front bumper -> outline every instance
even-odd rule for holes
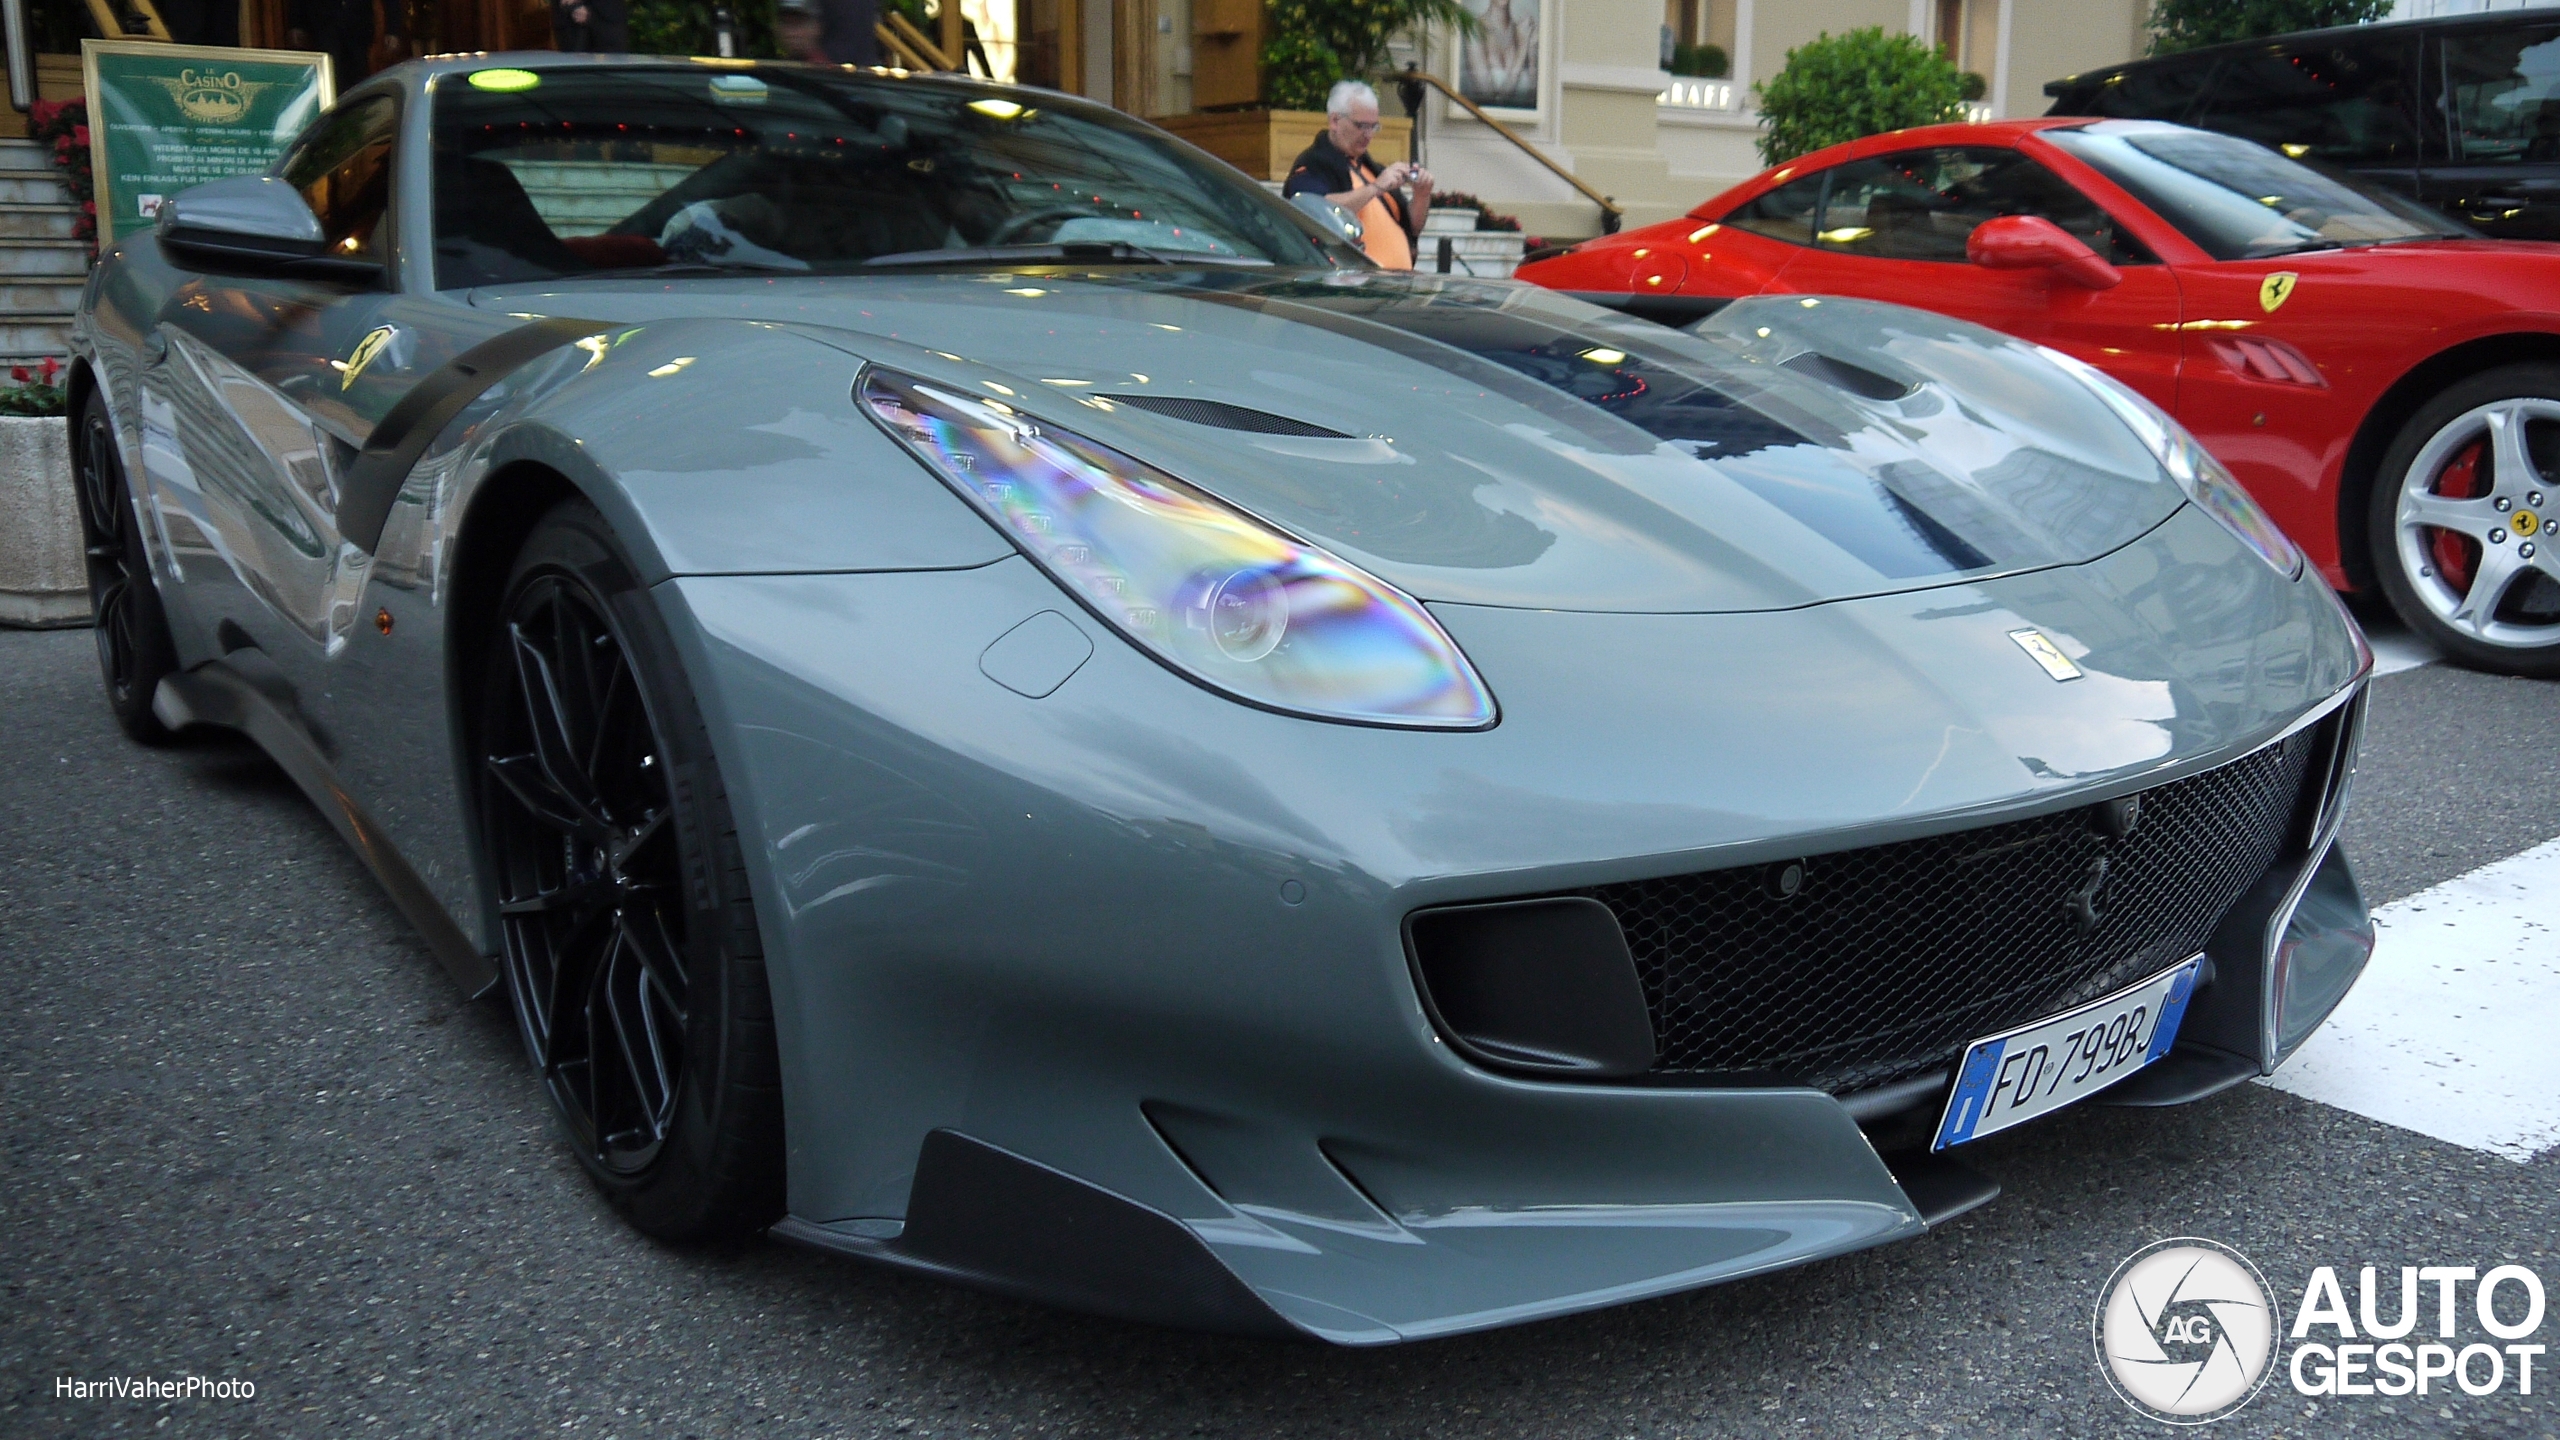
[[[1400,922],[1415,909],[1763,862],[2080,807],[2227,763],[2353,697],[2363,652],[2325,591],[2279,579],[2189,511],[2142,543],[2089,566],[1778,614],[1628,617],[1485,610],[1443,614],[1505,704],[1495,730],[1461,737],[1328,725],[1244,709],[1181,681],[1091,624],[1021,560],[959,573],[675,579],[659,591],[711,722],[754,872],[784,1054],[794,1238],[1044,1299],[1153,1320],[1381,1343],[1581,1310],[1826,1257],[1916,1233],[1950,1206],[1942,1176],[1906,1189],[1842,1101],[1815,1089],[1568,1084],[1498,1075],[1464,1061],[1435,1031],[1411,979]],[[2265,993],[2288,994],[2265,939],[2294,935],[2290,971],[2335,990],[2355,913],[2311,935],[2291,916],[2323,846],[2298,850],[2257,924],[2259,958],[2226,944],[2189,1026],[2265,1036]],[[991,681],[979,652],[1040,611],[1063,611],[1094,644],[1040,700]],[[2070,640],[2090,680],[2059,687],[2019,656],[2005,631],[2025,623]],[[2231,1051],[2270,1069],[2281,1049],[2231,1039]]]

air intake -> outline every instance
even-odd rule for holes
[[[1313,438],[1347,439],[1354,438],[1339,431],[1282,416],[1222,402],[1195,398],[1138,394],[1113,394],[1101,398],[1198,425],[1252,433]]]

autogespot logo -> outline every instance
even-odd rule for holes
[[[2237,1412],[2255,1396],[2269,1374],[2281,1325],[2264,1278],[2242,1254],[2212,1240],[2179,1236],[2140,1249],[2119,1266],[2100,1295],[2093,1326],[2099,1367],[2129,1406],[2152,1418],[2172,1424],[2202,1424]]]

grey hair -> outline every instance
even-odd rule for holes
[[[1331,116],[1348,114],[1353,103],[1365,101],[1372,109],[1379,108],[1379,100],[1376,92],[1370,85],[1355,79],[1344,79],[1335,83],[1327,95],[1326,113]]]

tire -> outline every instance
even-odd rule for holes
[[[95,639],[107,698],[118,725],[130,739],[149,745],[168,744],[175,736],[152,713],[151,704],[159,682],[178,668],[176,654],[140,528],[140,512],[118,456],[111,421],[102,398],[93,391],[83,405],[74,460]]]
[[[2485,372],[2449,387],[2414,415],[2384,454],[2367,514],[2375,568],[2393,609],[2412,629],[2458,661],[2479,668],[2542,678],[2560,677],[2560,537],[2547,532],[2560,522],[2560,364],[2519,364]],[[2502,435],[2519,435],[2519,444],[2501,445]]]
[[[718,766],[666,629],[598,512],[576,499],[554,508],[535,525],[513,565],[488,651],[474,749],[492,900],[501,922],[503,971],[524,1041],[576,1154],[604,1194],[636,1229],[662,1240],[690,1243],[758,1229],[779,1217],[783,1203],[782,1108],[772,1011],[747,874]]]

